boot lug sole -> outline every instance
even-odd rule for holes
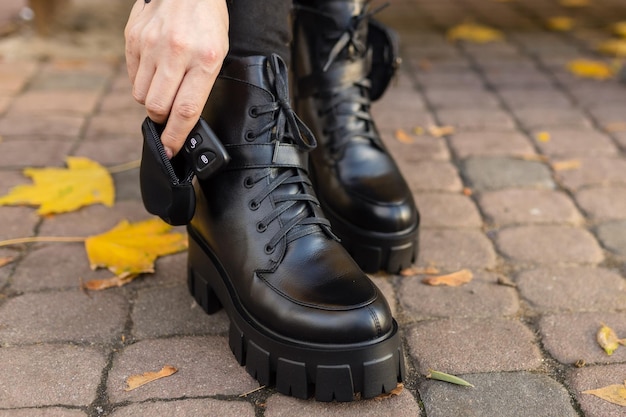
[[[317,401],[335,401],[345,402],[354,400],[358,392],[362,398],[372,398],[391,391],[404,379],[405,373],[404,357],[398,325],[395,321],[393,331],[377,340],[361,343],[338,345],[311,343],[285,339],[255,324],[255,320],[247,314],[244,307],[240,305],[229,287],[225,273],[213,257],[208,247],[189,229],[188,287],[191,293],[202,308],[210,314],[224,307],[230,320],[229,346],[239,364],[245,367],[247,372],[262,385],[274,385],[277,391],[296,398],[307,399],[314,396]]]

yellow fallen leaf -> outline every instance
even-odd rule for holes
[[[126,383],[128,384],[124,391],[130,391],[135,389],[146,384],[159,379],[170,376],[177,372],[176,368],[169,365],[165,365],[160,371],[156,372],[147,372],[143,374],[139,375],[135,375],[128,377]]]
[[[545,131],[540,131],[542,132],[539,132],[535,135],[536,139],[540,142],[547,142],[551,140],[551,136],[549,132]]]
[[[12,262],[17,258],[15,257],[0,257],[0,267],[2,267]]]
[[[394,137],[399,141],[406,144],[411,144],[415,141],[414,140],[409,134],[402,129],[396,129],[394,133]]]
[[[615,69],[606,63],[601,61],[582,59],[579,59],[568,62],[567,66],[568,70],[572,73],[580,77],[602,80],[609,79],[615,75]]]
[[[560,5],[564,7],[583,7],[591,5],[589,0],[560,0]]]
[[[106,267],[117,276],[124,278],[130,275],[150,272],[154,272],[154,262],[157,257],[175,253],[185,250],[187,246],[186,236],[179,233],[170,233],[172,227],[158,218],[154,218],[132,224],[126,221],[121,222],[111,230],[102,234],[89,237],[85,241],[85,246],[91,267],[94,269],[98,267]]]
[[[466,269],[464,269],[450,274],[431,277],[426,278],[422,280],[423,283],[429,285],[433,286],[437,286],[442,285],[455,287],[460,286],[469,282],[473,279],[473,275],[471,271]]]
[[[550,18],[546,21],[546,25],[550,30],[557,31],[561,31],[563,32],[572,30],[574,26],[574,19],[564,16],[555,16]]]
[[[625,340],[620,340],[616,334],[613,329],[604,324],[602,324],[596,335],[596,339],[598,343],[610,357],[620,344],[624,345],[626,343]]]
[[[67,168],[28,168],[24,170],[24,174],[33,179],[33,184],[16,186],[6,195],[0,198],[0,205],[32,205],[39,206],[38,214],[43,215],[73,211],[85,206],[100,203],[110,207],[114,204],[114,190],[113,181],[109,172],[98,163],[87,158],[77,157],[67,157]]]
[[[478,43],[485,43],[503,40],[503,33],[500,31],[484,25],[472,23],[463,23],[448,30],[447,35],[447,39],[451,41],[468,41]]]
[[[423,127],[419,126],[415,126],[412,131],[414,134],[419,136],[424,134],[425,131]]]
[[[626,37],[626,21],[619,21],[621,22],[617,22],[612,25],[611,26],[611,31],[616,35],[622,37]]]
[[[583,391],[582,393],[596,396],[611,403],[625,407],[626,407],[626,380],[624,384],[618,385],[620,384],[611,385],[604,387],[596,389]]]
[[[454,134],[455,130],[453,126],[445,125],[447,126],[438,126],[432,125],[428,127],[428,131],[431,136],[439,138],[448,135]]]
[[[626,57],[626,39],[612,39],[602,43],[597,47],[598,51],[604,54],[622,58]]]
[[[555,171],[562,171],[579,169],[581,165],[581,161],[577,159],[570,159],[572,160],[556,161],[551,163],[552,169]]]

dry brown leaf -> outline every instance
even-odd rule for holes
[[[462,191],[462,194],[469,197],[469,195],[470,197],[473,193],[472,189],[468,187],[464,187]]]
[[[381,394],[374,398],[374,400],[378,400],[378,401],[397,396],[401,394],[404,388],[404,384],[402,383],[398,383],[396,387],[387,393],[385,393]]]
[[[473,279],[473,275],[471,271],[467,269],[462,269],[462,270],[449,274],[430,277],[423,279],[422,282],[427,285],[436,286],[442,285],[456,287],[468,283]]]
[[[596,389],[583,391],[582,394],[588,394],[596,396],[611,403],[625,407],[626,407],[626,380],[624,384],[618,385],[620,384],[611,385]]]
[[[0,267],[2,267],[12,262],[17,258],[15,257],[0,257]]]
[[[439,138],[448,135],[454,134],[455,130],[456,129],[452,126],[447,125],[445,126],[438,126],[432,125],[427,128],[428,132],[431,136]]]
[[[548,162],[549,158],[547,156],[539,154],[523,154],[516,157],[519,159],[527,161]]]
[[[626,122],[610,122],[612,123],[608,123],[603,126],[606,131],[610,133],[617,132],[622,132],[626,131]]]
[[[572,159],[570,160],[556,161],[551,163],[552,169],[555,171],[560,171],[575,170],[580,168],[581,166],[581,161],[577,159]]]
[[[499,276],[497,279],[497,284],[499,285],[511,287],[516,288],[517,286],[517,284],[513,282],[510,278],[503,276]]]
[[[555,31],[559,31],[564,32],[572,30],[574,26],[574,21],[572,18],[565,16],[555,16],[550,18],[546,21],[546,25],[548,29]]]
[[[412,131],[413,134],[420,136],[424,134],[425,132],[424,128],[420,126],[415,126]]]
[[[620,344],[624,345],[626,342],[625,340],[620,340],[614,330],[603,323],[596,335],[596,339],[598,343],[610,357],[617,348],[618,348]]]
[[[406,132],[402,129],[396,129],[394,133],[394,137],[399,141],[406,144],[410,144],[414,143],[414,139]]]
[[[104,279],[99,279],[91,280],[83,284],[83,288],[94,291],[97,291],[115,287],[119,287],[125,285],[129,283],[141,274],[128,274],[126,275],[118,276],[114,276],[110,278]]]
[[[130,391],[135,389],[146,384],[159,379],[170,376],[177,372],[176,368],[169,365],[165,365],[160,371],[156,372],[147,372],[143,374],[139,375],[135,375],[128,377],[126,383],[128,384],[124,391]]]
[[[435,275],[440,273],[439,269],[436,269],[438,268],[432,266],[428,266],[423,268],[411,267],[404,269],[400,271],[400,275],[405,277],[419,275]]]

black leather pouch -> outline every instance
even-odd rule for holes
[[[192,182],[194,175],[194,170],[186,161],[182,152],[178,153],[173,159],[168,159],[160,138],[163,127],[146,118],[142,124],[143,148],[140,169],[140,186],[143,203],[147,211],[158,216],[171,225],[183,225],[188,223],[193,216],[195,209],[195,194]]]
[[[392,79],[401,62],[399,54],[399,37],[395,31],[375,19],[370,17],[368,31],[368,44],[372,52],[372,67],[368,78],[371,82],[370,98],[373,102],[381,97]]]

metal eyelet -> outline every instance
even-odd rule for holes
[[[253,106],[249,108],[248,112],[249,116],[253,118],[257,118],[259,116],[258,109],[256,106]]]
[[[256,226],[256,230],[260,233],[262,233],[267,230],[267,225],[261,222],[258,222]]]
[[[251,200],[248,205],[250,209],[254,211],[257,210],[260,206],[260,204],[256,201],[255,200]]]
[[[252,177],[248,176],[244,178],[243,184],[245,188],[252,188],[254,185],[254,181],[253,183]]]
[[[251,142],[255,140],[256,138],[256,136],[253,131],[249,130],[245,133],[245,140],[249,142]]]
[[[268,244],[264,246],[264,249],[265,253],[269,255],[275,251],[275,247]]]

